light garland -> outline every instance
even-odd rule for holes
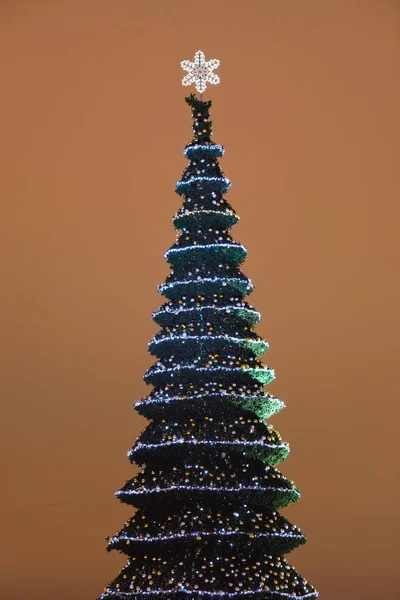
[[[189,184],[196,182],[220,182],[225,184],[224,186],[225,192],[231,185],[230,180],[224,177],[210,176],[201,176],[197,177],[193,176],[187,180],[179,180],[176,185],[177,190],[178,189],[183,186],[187,186]]]
[[[225,243],[213,243],[209,244],[195,244],[183,247],[177,248],[172,248],[165,252],[164,257],[167,261],[170,254],[177,254],[183,252],[191,251],[200,249],[217,248],[219,249],[224,248],[233,248],[237,249],[240,248],[243,252],[245,257],[247,254],[247,249],[243,245],[236,243],[229,244]]]
[[[196,216],[202,216],[203,214],[217,216],[225,216],[234,217],[238,220],[236,222],[240,220],[240,217],[233,210],[225,209],[220,211],[216,210],[203,209],[193,210],[185,209],[184,211],[176,213],[172,219],[174,221],[183,217],[195,215]]]
[[[233,310],[249,312],[254,314],[257,318],[257,322],[260,320],[261,316],[257,310],[235,305],[229,305],[221,307],[209,305],[204,306],[196,307],[187,307],[177,308],[171,309],[167,306],[161,310],[153,312],[152,317],[166,313],[175,314],[179,314],[183,312],[200,311],[206,310],[219,311],[223,311],[229,314]]]
[[[140,542],[147,542],[170,541],[168,540],[195,538],[200,536],[202,537],[225,536],[238,535],[247,537],[252,536],[252,539],[267,537],[294,538],[302,539],[305,537],[301,534],[283,533],[266,533],[218,530],[214,532],[197,532],[174,534],[166,536],[144,537],[115,536],[109,539],[109,544],[116,543],[119,541]]]
[[[240,218],[234,211],[225,209],[220,211],[203,209],[193,210],[185,209],[184,211],[176,213],[172,219],[171,219],[176,229],[186,230],[190,230],[190,227],[188,227],[187,218],[189,218],[189,224],[192,216],[194,220],[194,226],[196,226],[200,218],[212,216],[213,220],[222,219],[225,223],[221,226],[230,227],[239,222]]]
[[[225,287],[230,283],[236,282],[240,282],[245,284],[247,290],[253,290],[254,286],[249,278],[244,279],[238,278],[220,278],[216,277],[212,278],[200,278],[192,280],[188,280],[178,281],[166,284],[162,284],[158,286],[158,290],[162,293],[166,290],[173,288],[180,285],[193,285],[207,283],[217,283],[221,282],[221,286]]]
[[[226,367],[212,366],[208,368],[204,367],[190,366],[192,365],[183,366],[179,365],[171,368],[166,367],[163,369],[158,369],[148,370],[146,374],[150,375],[167,374],[177,371],[188,370],[194,370],[198,372],[205,372],[212,373],[216,371],[231,372],[240,374],[257,372],[262,373],[269,373],[271,376],[270,382],[275,378],[274,369],[266,367],[253,368],[249,367],[240,367],[236,368]]]
[[[135,407],[146,406],[150,404],[167,404],[171,402],[180,401],[202,400],[206,397],[219,398],[223,395],[223,400],[235,399],[244,400],[242,401],[256,400],[273,401],[280,405],[280,410],[285,408],[284,402],[269,394],[257,396],[234,394],[230,394],[224,390],[218,393],[206,393],[190,396],[188,396],[182,392],[182,395],[178,396],[172,396],[152,398],[148,397],[137,401],[134,405]]]
[[[250,441],[234,441],[214,440],[216,441],[202,440],[198,441],[181,439],[182,440],[174,440],[156,444],[150,444],[138,442],[136,446],[127,453],[127,457],[131,457],[137,451],[141,449],[151,449],[180,444],[193,445],[228,446],[259,446],[263,448],[280,449],[289,449],[289,445],[287,443],[275,444],[268,444],[260,440]]]
[[[165,488],[158,486],[154,488],[142,488],[139,490],[118,490],[115,494],[116,496],[131,495],[138,495],[169,492],[177,490],[192,491],[209,491],[221,493],[222,492],[233,492],[244,491],[265,492],[269,491],[287,493],[294,493],[300,498],[300,492],[295,487],[288,487],[286,488],[270,486],[263,487],[249,486],[238,484],[238,486],[233,488],[225,487],[193,486],[171,485]],[[290,483],[294,486],[293,482]]]
[[[267,351],[269,347],[268,343],[260,338],[260,340],[249,338],[240,338],[232,336],[226,335],[221,335],[217,334],[213,336],[209,335],[205,335],[201,336],[197,335],[187,335],[189,334],[177,336],[173,335],[169,335],[159,339],[153,339],[149,342],[148,346],[161,344],[167,341],[181,341],[183,344],[185,341],[198,340],[202,341],[205,340],[220,340],[232,342],[244,346],[253,345],[262,346],[267,347],[263,353]]]
[[[121,597],[132,598],[132,596],[141,595],[166,594],[180,593],[193,594],[200,596],[206,595],[207,596],[232,597],[233,598],[239,595],[258,594],[262,593],[265,597],[266,592],[265,588],[259,588],[255,590],[239,591],[233,593],[212,591],[189,590],[186,588],[180,587],[174,590],[158,590],[134,592],[135,591],[127,592],[106,591],[100,598],[105,598],[109,595],[119,596]],[[276,595],[283,596],[286,598],[294,600],[300,600],[313,599],[318,597],[318,592],[316,591],[308,593],[305,595],[300,596],[273,590],[268,590],[268,595]]]
[[[193,151],[200,150],[213,151],[211,152],[218,151],[220,157],[224,154],[225,150],[221,145],[217,144],[194,144],[196,145],[191,145],[186,147],[184,151],[184,156],[187,157]]]

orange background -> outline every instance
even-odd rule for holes
[[[66,0],[62,2],[3,0],[0,4],[1,91],[0,95],[1,303],[2,493],[1,596],[10,600],[93,600],[123,565],[123,556],[105,553],[105,537],[115,532],[133,511],[112,498],[114,493],[134,472],[125,455],[146,422],[130,409],[147,391],[141,375],[152,362],[145,349],[157,329],[149,317],[162,301],[155,288],[169,273],[162,254],[175,240],[170,219],[181,203],[173,188],[184,168],[183,146],[190,141],[191,122],[179,63],[200,48],[220,61],[221,86],[207,88],[206,98],[213,98],[214,140],[227,148],[221,166],[234,185],[227,196],[242,218],[233,235],[250,250],[244,269],[257,287],[249,299],[264,316],[256,330],[270,342],[269,364],[276,369],[277,379],[269,389],[288,404],[272,421],[293,449],[282,471],[299,486],[303,498],[284,512],[310,539],[288,559],[320,591],[322,600],[377,600],[395,597],[398,536],[398,456],[399,292],[399,26],[397,2],[340,0],[208,1]]]

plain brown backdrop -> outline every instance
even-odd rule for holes
[[[250,251],[244,268],[257,287],[250,300],[264,316],[257,330],[270,342],[269,362],[278,377],[269,388],[288,405],[272,422],[291,445],[291,454],[281,470],[299,486],[303,497],[284,514],[303,529],[310,541],[288,558],[320,591],[322,600],[385,600],[397,597],[398,498],[399,303],[399,23],[397,2],[341,0],[155,1],[118,0],[0,1],[0,90],[1,375],[1,597],[8,600],[93,600],[124,564],[121,555],[105,553],[105,537],[117,530],[132,511],[113,498],[114,493],[134,472],[125,455],[146,422],[130,409],[147,391],[141,375],[151,363],[146,345],[157,330],[150,316],[162,301],[155,288],[169,273],[162,254],[175,240],[170,220],[180,203],[173,188],[185,165],[182,149],[190,139],[190,113],[184,101],[180,60],[191,59],[198,48],[221,60],[221,86],[207,88],[206,98],[213,98],[214,139],[227,149],[221,166],[234,185],[227,196],[242,218],[233,233]]]

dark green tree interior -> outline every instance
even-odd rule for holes
[[[202,101],[192,95],[186,99],[193,113],[193,140],[185,149],[188,164],[175,190],[184,200],[173,221],[178,233],[176,242],[165,254],[171,272],[158,290],[167,300],[152,316],[160,328],[148,347],[157,360],[144,375],[145,381],[154,387],[148,396],[136,403],[135,409],[151,421],[129,452],[129,459],[142,469],[116,493],[120,500],[137,508],[135,515],[109,540],[108,550],[116,549],[127,556],[127,563],[101,596],[101,600],[159,598],[176,599],[253,597],[278,600],[316,598],[318,593],[283,557],[307,540],[301,531],[278,512],[298,499],[300,494],[292,482],[285,478],[275,467],[288,456],[289,446],[266,420],[283,408],[284,404],[264,389],[275,374],[259,357],[268,350],[268,344],[253,331],[261,316],[245,299],[254,287],[241,268],[247,250],[231,238],[231,227],[240,219],[224,197],[230,185],[218,164],[224,148],[212,142],[211,101]]]

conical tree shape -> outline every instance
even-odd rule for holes
[[[208,598],[313,599],[319,594],[282,557],[307,540],[300,530],[277,512],[300,497],[299,491],[274,467],[288,455],[289,447],[265,420],[283,408],[283,403],[265,391],[264,386],[274,378],[274,372],[259,359],[269,345],[252,330],[261,316],[245,299],[254,287],[240,268],[247,250],[231,238],[230,230],[239,218],[223,196],[230,184],[221,171],[218,160],[224,149],[211,141],[212,124],[209,118],[210,101],[201,101],[192,95],[186,100],[193,112],[193,140],[184,150],[189,163],[175,189],[183,198],[183,205],[172,221],[180,232],[175,243],[164,255],[171,266],[170,274],[158,290],[168,299],[152,317],[161,329],[149,344],[149,351],[159,359],[144,375],[145,381],[155,387],[150,394],[135,405],[136,410],[151,421],[129,452],[130,460],[143,467],[138,475],[126,482],[117,495],[120,500],[137,508],[137,512],[109,541],[108,550],[116,549],[128,556],[128,562],[101,596],[101,600],[141,600],[158,597],[169,599]]]

